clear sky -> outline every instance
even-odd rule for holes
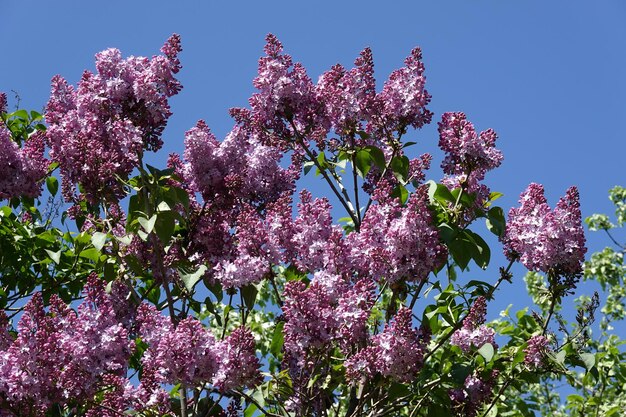
[[[506,193],[500,203],[507,211],[530,182],[544,183],[551,206],[571,184],[580,187],[583,215],[611,210],[606,191],[615,184],[625,185],[626,130],[621,125],[626,119],[626,4],[623,0],[605,1],[488,0],[424,1],[251,1],[247,2],[205,1],[37,1],[21,2],[0,0],[0,37],[3,47],[0,62],[0,91],[9,92],[10,104],[14,104],[10,90],[18,91],[24,108],[41,109],[47,101],[51,76],[60,74],[75,84],[84,69],[94,70],[93,54],[111,46],[121,49],[123,55],[154,55],[170,34],[180,33],[183,44],[181,80],[185,89],[171,101],[173,114],[164,136],[166,146],[152,162],[163,167],[167,152],[182,152],[184,132],[203,118],[220,138],[233,126],[226,109],[245,105],[253,90],[252,83],[267,32],[275,33],[295,60],[303,63],[314,80],[337,61],[348,67],[365,46],[372,47],[378,80],[381,85],[393,69],[398,68],[414,46],[422,47],[428,88],[433,97],[434,123],[407,139],[417,139],[416,152],[432,151],[435,163],[430,178],[440,179],[436,124],[444,111],[464,111],[479,130],[494,128],[500,136],[498,146],[506,156],[503,165],[486,178],[492,190]],[[591,251],[608,244],[605,239],[590,235]]]

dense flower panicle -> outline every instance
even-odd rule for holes
[[[115,313],[111,299],[105,292],[104,283],[92,274],[85,287],[86,297],[78,308],[77,313],[57,314],[57,317],[62,317],[60,325],[64,328],[58,335],[58,342],[61,349],[66,355],[67,364],[59,376],[58,384],[64,388],[66,395],[79,398],[91,395],[95,392],[99,385],[101,376],[108,373],[119,375],[125,375],[128,362],[133,345],[128,338],[128,332],[118,320]],[[58,299],[56,299],[57,308],[68,308]]]
[[[451,175],[473,175],[478,180],[482,180],[486,172],[499,166],[503,158],[501,151],[495,148],[496,134],[491,128],[477,134],[473,124],[467,120],[466,115],[461,112],[454,113],[449,112],[443,114],[442,119],[439,123],[439,147],[447,154],[441,166],[445,173]]]
[[[301,361],[305,361],[305,352],[310,352],[316,349],[321,349],[328,346],[332,340],[337,326],[337,318],[335,314],[331,297],[321,284],[313,281],[307,289],[305,282],[297,281],[292,281],[285,284],[284,295],[284,303],[282,307],[285,318],[285,324],[283,329],[285,337],[284,347],[285,353]]]
[[[445,246],[440,244],[438,232],[432,223],[432,218],[427,206],[425,193],[421,190],[411,196],[407,205],[403,207],[395,202],[373,205],[369,210],[361,226],[360,233],[350,234],[347,238],[347,245],[350,249],[350,261],[360,274],[372,277],[377,280],[384,279],[389,282],[404,280],[411,281],[420,281],[426,279],[428,274],[444,263],[447,255]]]
[[[21,148],[12,140],[10,131],[0,121],[0,199],[9,199],[15,197],[37,197],[41,194],[42,186],[42,179],[47,175],[48,161],[44,156],[45,147],[43,138],[41,133],[36,133],[26,140]]]
[[[53,294],[49,314],[44,311],[42,294],[35,294],[26,306],[18,327],[18,337],[0,352],[0,392],[12,407],[25,407],[33,412],[42,413],[54,403],[63,404],[72,401],[82,401],[92,396],[100,388],[103,375],[125,375],[132,346],[126,329],[117,321],[111,301],[104,291],[104,284],[92,275],[85,288],[86,297],[75,312]]]
[[[374,67],[371,50],[366,47],[355,61],[355,67],[349,71],[339,64],[335,65],[328,71],[321,75],[315,89],[316,94],[320,102],[324,103],[332,127],[338,135],[354,134],[358,130],[362,130],[361,121],[368,121],[376,112],[380,106],[377,106],[374,73]]]
[[[291,170],[282,168],[279,164],[283,154],[279,149],[261,144],[256,135],[249,129],[236,125],[223,142],[218,141],[204,122],[200,121],[197,125],[186,133],[184,157],[186,161],[185,176],[191,180],[193,189],[201,193],[205,201],[216,199],[230,201],[234,198],[238,197],[255,204],[266,204],[277,199],[283,192],[292,192],[297,175]]]
[[[0,92],[0,114],[2,113],[6,113],[8,110],[8,106],[6,93],[2,92]]]
[[[262,377],[260,373],[260,363],[255,353],[255,341],[251,332],[247,329],[243,327],[239,327],[232,332],[225,340],[218,343],[215,349],[217,360],[219,364],[212,383],[216,388],[222,392],[245,387],[253,387],[257,385],[262,381]]]
[[[163,145],[160,136],[171,114],[168,99],[180,90],[180,84],[174,77],[181,67],[176,55],[181,51],[179,35],[173,35],[167,42],[163,49],[165,56],[156,56],[152,58],[134,57],[123,59],[119,50],[109,49],[96,54],[96,74],[85,71],[76,89],[60,76],[53,77],[51,96],[46,109],[46,119],[49,125],[46,135],[51,148],[50,155],[54,161],[59,162],[65,185],[63,189],[65,199],[72,202],[77,199],[73,185],[79,183],[84,191],[84,198],[93,203],[102,199],[116,201],[123,197],[124,193],[118,178],[126,179],[138,165],[144,150],[157,150]]]
[[[265,50],[266,56],[259,59],[258,76],[253,80],[254,87],[260,90],[249,99],[252,110],[254,121],[258,126],[268,128],[274,131],[280,136],[284,134],[293,135],[292,126],[286,121],[292,121],[301,135],[306,131],[314,136],[325,136],[328,127],[328,123],[323,114],[323,106],[316,100],[313,83],[300,63],[293,64],[291,56],[282,53],[282,45],[275,36],[271,34],[267,36]],[[322,130],[320,134],[314,134],[314,130]]]
[[[323,269],[341,269],[343,264],[345,250],[344,246],[342,229],[338,226],[333,224],[331,213],[331,206],[326,198],[314,199],[309,191],[303,190],[300,194],[300,202],[298,206],[298,214],[291,228],[292,235],[290,236],[289,241],[285,241],[287,256],[291,258],[300,269],[312,272]]]
[[[509,259],[519,259],[529,270],[546,272],[553,271],[559,274],[570,275],[576,275],[582,272],[582,264],[586,251],[584,234],[582,226],[578,191],[575,186],[568,189],[565,196],[560,199],[555,209],[551,210],[544,195],[544,189],[542,185],[532,183],[520,196],[520,207],[510,209],[508,222],[503,240],[505,253]]]
[[[450,344],[459,346],[464,353],[469,353],[473,347],[477,349],[481,348],[485,344],[489,342],[496,350],[498,346],[495,341],[495,330],[484,325],[486,314],[486,299],[483,297],[478,297],[473,304],[467,317],[464,319],[462,328],[454,332],[450,339]]]
[[[527,343],[527,346],[524,350],[525,354],[524,363],[535,369],[540,368],[545,364],[547,358],[546,354],[550,349],[550,343],[548,338],[542,335],[535,335],[530,338]]]
[[[474,417],[480,409],[481,405],[485,403],[491,399],[493,395],[493,382],[498,375],[498,371],[494,370],[490,379],[480,378],[477,374],[472,374],[467,377],[462,388],[457,388],[449,391],[449,395],[453,406],[459,416],[466,417]]]
[[[399,382],[407,382],[413,380],[421,368],[427,340],[421,336],[419,332],[412,327],[412,310],[402,307],[397,313],[392,323],[386,326],[382,333],[375,335],[372,339],[372,344],[347,360],[345,365],[348,378],[354,381],[364,377],[372,377],[378,373]]]
[[[364,341],[367,337],[366,324],[375,300],[375,284],[370,280],[360,280],[353,284],[343,276],[326,270],[316,272],[311,283],[308,287],[301,281],[288,282],[285,287],[283,311],[285,318],[284,332],[285,336],[284,350],[289,356],[298,360],[300,367],[307,360],[306,356],[314,351],[326,351],[336,342],[346,353],[352,347]]]
[[[432,112],[426,108],[431,99],[431,95],[426,91],[425,86],[424,66],[421,60],[422,56],[420,48],[414,48],[405,61],[405,67],[394,71],[385,83],[382,91],[378,94],[378,98],[383,104],[383,108],[381,120],[375,122],[372,130],[402,131],[409,125],[417,129],[430,122],[432,118]]]
[[[217,358],[215,350],[216,342],[211,332],[193,317],[188,317],[174,326],[169,317],[162,315],[153,305],[141,305],[138,311],[137,320],[140,338],[149,346],[142,359],[142,363],[147,373],[158,383],[165,383],[174,384],[180,382],[191,385],[209,382],[217,370]]]

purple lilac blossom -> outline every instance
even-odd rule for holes
[[[443,113],[442,119],[439,123],[439,147],[447,154],[441,166],[444,172],[449,175],[474,175],[477,180],[482,180],[486,172],[499,166],[503,158],[501,151],[495,148],[496,134],[493,130],[489,129],[477,134],[473,124],[467,120],[466,115],[460,112],[454,113]]]
[[[41,133],[36,133],[26,140],[21,148],[11,138],[11,134],[8,128],[0,121],[0,199],[9,199],[15,197],[37,197],[41,194],[43,179],[47,175],[48,161],[44,156],[45,144]]]
[[[103,375],[125,375],[133,343],[129,340],[127,330],[117,321],[112,303],[104,290],[104,284],[92,274],[85,288],[85,298],[75,313],[56,296],[51,297],[50,313],[45,312],[41,293],[35,293],[25,308],[18,326],[18,337],[0,352],[0,397],[5,399],[7,407],[23,409],[27,413],[43,413],[54,403],[65,404],[71,401],[83,402],[101,388]]]
[[[532,271],[541,271],[545,273],[553,271],[559,274],[570,275],[576,275],[581,273],[584,256],[586,252],[584,232],[582,226],[578,191],[576,187],[571,187],[567,190],[566,195],[559,200],[555,209],[551,210],[544,195],[544,189],[542,185],[532,183],[520,196],[520,207],[510,209],[505,234],[503,238],[505,255],[510,259],[519,259],[525,267]]]
[[[400,206],[395,200],[385,204],[372,205],[362,223],[360,232],[347,235],[347,245],[350,249],[350,261],[359,273],[377,280],[384,279],[391,283],[403,280],[414,282],[426,279],[428,274],[445,262],[447,253],[445,246],[440,244],[438,232],[432,223],[431,213],[428,209],[424,189],[420,189],[410,197],[406,206]]]
[[[524,363],[530,367],[534,369],[540,368],[545,364],[547,355],[546,354],[550,349],[549,344],[549,339],[542,335],[535,335],[530,338],[527,343],[527,346],[524,350],[525,354]]]
[[[385,137],[387,132],[394,131],[403,132],[408,125],[418,129],[432,120],[432,112],[426,108],[431,99],[431,95],[426,91],[425,86],[424,66],[421,60],[422,56],[420,48],[414,48],[411,53],[405,60],[405,67],[392,72],[381,91],[376,98],[384,104],[381,114],[372,124],[370,130],[378,131]]]
[[[76,89],[69,85],[65,79],[57,75],[52,80],[52,90],[45,116],[49,125],[46,135],[51,148],[50,153],[52,160],[59,162],[63,180],[62,194],[66,200],[75,202],[82,198],[93,204],[103,199],[115,202],[124,196],[123,188],[118,178],[126,179],[135,168],[139,166],[144,150],[157,151],[162,145],[161,134],[171,114],[168,99],[180,91],[181,85],[173,76],[181,69],[177,54],[181,51],[179,35],[172,35],[162,49],[163,55],[151,58],[133,57],[123,59],[119,50],[109,49],[96,54],[96,73],[85,71]],[[75,184],[80,184],[85,196],[76,196]]]
[[[359,380],[364,377],[370,378],[379,372],[383,377],[388,377],[399,382],[407,382],[413,380],[421,368],[424,354],[428,340],[412,327],[412,311],[404,307],[399,310],[391,324],[386,326],[382,333],[375,335],[372,339],[371,345],[349,358],[345,363],[347,378],[353,381]]]
[[[498,346],[495,341],[495,330],[484,325],[486,314],[486,299],[483,297],[478,297],[473,304],[467,317],[464,319],[462,328],[454,332],[450,339],[450,344],[459,346],[464,353],[469,353],[473,347],[479,349],[485,344],[489,342],[496,350]]]

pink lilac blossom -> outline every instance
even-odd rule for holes
[[[6,93],[2,92],[0,92],[0,114],[5,113],[7,112],[8,108],[7,98]]]
[[[469,375],[466,379],[463,387],[450,390],[449,394],[453,407],[459,416],[466,417],[475,417],[482,404],[486,403],[493,396],[493,382],[497,377],[499,371],[493,370],[490,379],[482,378],[475,374]]]
[[[369,121],[379,108],[376,98],[376,88],[374,76],[374,67],[371,50],[366,47],[355,61],[355,67],[348,71],[338,63],[328,71],[321,75],[315,89],[316,94],[320,102],[324,103],[332,128],[341,136],[348,134],[354,135],[357,130],[362,130],[361,121]]]
[[[439,123],[439,147],[447,154],[441,166],[444,172],[449,175],[473,175],[476,180],[482,180],[486,172],[498,167],[501,163],[503,158],[501,151],[495,148],[496,134],[493,130],[489,129],[477,134],[472,123],[468,121],[465,114],[460,112],[454,113],[443,113],[442,119]]]
[[[427,206],[425,190],[420,188],[416,193],[412,194],[406,206],[400,206],[396,200],[385,204],[371,205],[361,225],[360,232],[347,235],[347,245],[350,249],[350,262],[360,274],[379,280],[383,279],[391,283],[402,280],[419,281],[426,279],[428,274],[444,263],[447,255],[445,246],[440,244],[438,232],[432,223],[432,218]]]
[[[239,389],[245,387],[253,387],[257,385],[262,381],[262,377],[260,373],[260,363],[255,353],[255,341],[251,331],[243,327],[239,327],[232,332],[225,340],[218,343],[215,349],[218,365],[212,384],[221,392],[226,392],[233,389]]]
[[[345,364],[347,377],[353,381],[366,377],[372,377],[378,373],[399,382],[409,382],[415,378],[422,366],[423,358],[428,340],[420,335],[418,331],[412,327],[412,311],[403,306],[397,313],[392,323],[386,326],[382,333],[374,336],[370,345],[347,360]]]
[[[480,349],[485,344],[489,342],[496,350],[498,346],[495,341],[495,330],[484,325],[486,313],[486,299],[483,297],[478,297],[473,304],[467,317],[464,319],[462,328],[454,332],[450,339],[450,344],[459,346],[464,353],[469,353],[472,348]]]
[[[181,85],[174,77],[181,67],[176,55],[181,51],[179,35],[172,35],[161,50],[166,56],[156,56],[151,59],[140,57],[122,58],[120,51],[116,49],[108,49],[96,55],[96,74],[85,71],[76,89],[60,76],[52,78],[52,90],[45,117],[49,125],[46,135],[51,148],[50,155],[54,161],[59,162],[63,179],[63,195],[68,202],[83,198],[92,204],[102,200],[116,202],[124,196],[124,190],[118,178],[126,179],[135,168],[139,166],[144,150],[157,150],[163,145],[160,136],[171,114],[168,99],[180,91]],[[83,190],[84,196],[76,196],[75,184],[79,184]]]
[[[298,214],[291,228],[292,234],[286,248],[287,255],[292,257],[296,266],[300,269],[312,272],[323,269],[341,271],[345,266],[345,249],[342,229],[338,226],[333,224],[331,213],[331,206],[327,199],[313,199],[310,191],[304,190],[300,193],[300,202],[298,206]]]
[[[44,311],[42,295],[37,292],[30,300],[18,325],[18,337],[0,353],[0,392],[9,407],[22,408],[34,413],[43,413],[54,403],[64,404],[89,398],[99,389],[104,375],[124,375],[132,347],[127,331],[116,319],[111,301],[104,291],[104,284],[92,275],[85,288],[85,298],[75,313],[56,296],[51,297],[50,314]]]
[[[559,200],[555,209],[551,210],[544,195],[544,189],[542,185],[532,183],[520,196],[520,207],[510,209],[505,234],[503,238],[505,255],[510,259],[519,259],[525,267],[532,271],[553,272],[566,275],[577,275],[581,273],[584,256],[586,252],[584,232],[582,226],[578,191],[576,187],[571,187],[567,190],[566,195]]]
[[[143,305],[139,307],[137,320],[140,338],[149,346],[142,359],[146,374],[150,374],[156,382],[174,384],[180,382],[190,385],[194,385],[210,381],[216,370],[215,339],[208,329],[204,328],[200,322],[190,316],[174,326],[170,318],[162,315],[154,306]]]
[[[290,55],[282,54],[283,47],[276,37],[270,34],[266,38],[265,52],[267,56],[259,58],[258,76],[253,80],[254,87],[260,91],[254,94],[249,100],[255,125],[261,127],[260,131],[272,130],[276,135],[265,135],[267,140],[271,142],[273,137],[283,138],[295,136],[294,126],[300,134],[308,133],[308,135],[323,138],[328,130],[328,122],[324,115],[323,106],[316,98],[313,84],[302,65],[298,63],[294,64]]]
[[[534,369],[541,368],[545,364],[547,356],[546,353],[550,351],[549,342],[548,338],[542,335],[535,335],[530,338],[527,343],[527,346],[524,350],[525,354],[524,363],[530,367]]]
[[[0,199],[9,199],[15,197],[38,197],[41,193],[43,180],[47,174],[47,170],[49,161],[44,157],[45,145],[41,132],[36,133],[26,140],[21,148],[11,138],[11,133],[0,120]]]
[[[204,122],[200,120],[197,125],[186,133],[184,157],[186,161],[184,175],[192,181],[192,189],[201,193],[205,201],[216,199],[230,201],[235,198],[242,198],[259,206],[275,200],[284,192],[292,192],[298,174],[290,169],[284,169],[279,164],[283,154],[279,149],[261,144],[256,135],[248,129],[236,125],[223,142],[218,141]]]
[[[376,98],[384,104],[380,117],[373,123],[372,130],[384,132],[394,131],[403,132],[409,125],[417,129],[430,122],[432,118],[432,112],[426,108],[431,99],[431,95],[426,91],[425,86],[424,66],[421,60],[422,56],[420,48],[414,48],[409,56],[405,60],[405,67],[394,71],[385,83],[383,88]]]

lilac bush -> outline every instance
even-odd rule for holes
[[[1,257],[0,276],[7,281],[0,295],[0,415],[171,416],[329,416],[388,416],[491,415],[492,411],[513,412],[503,399],[504,391],[521,393],[538,373],[560,372],[585,358],[562,328],[565,339],[560,347],[552,343],[550,325],[561,299],[574,289],[586,251],[577,190],[572,186],[553,210],[547,205],[542,185],[531,184],[506,220],[486,182],[486,175],[504,161],[492,128],[479,133],[463,112],[444,113],[439,124],[439,145],[444,153],[441,182],[426,181],[432,155],[413,156],[406,139],[433,119],[421,50],[416,47],[377,93],[372,50],[364,48],[350,69],[336,64],[315,83],[275,37],[269,34],[248,107],[231,109],[234,126],[221,142],[202,119],[184,135],[184,152],[170,155],[165,170],[143,164],[144,152],[160,150],[163,130],[171,113],[168,99],[179,92],[181,39],[173,34],[156,57],[123,57],[117,48],[96,54],[96,72],[86,71],[76,86],[55,75],[43,125],[36,113],[7,113],[6,95],[0,95],[0,198],[11,201],[1,209],[0,245],[21,256]],[[522,314],[516,327],[486,325],[487,307],[503,283],[512,280],[511,266],[518,261],[531,271],[546,273],[551,307],[545,316]],[[71,205],[61,216],[77,220],[74,229],[66,233],[41,214],[32,201],[41,195],[44,182],[51,198],[57,195],[59,171],[63,201]],[[479,219],[501,240],[510,265],[502,267],[492,283],[465,277],[489,266],[491,250],[480,234]],[[297,185],[301,175],[315,175],[329,186],[329,195],[317,198]],[[336,222],[333,205],[344,210],[346,217]]]

